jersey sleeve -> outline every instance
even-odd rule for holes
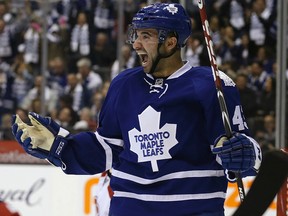
[[[205,67],[203,67],[201,72],[205,75],[199,75],[199,79],[193,80],[195,88],[196,96],[202,107],[204,117],[206,134],[210,134],[206,138],[208,139],[211,146],[213,146],[216,139],[221,135],[225,134],[225,130],[222,118],[222,114],[217,96],[217,92],[213,78],[211,70]],[[229,119],[231,126],[232,131],[243,133],[249,135],[249,130],[245,120],[241,105],[240,100],[239,94],[235,84],[228,76],[221,72],[222,84],[222,88],[227,108]]]
[[[65,165],[61,169],[66,173],[71,174],[92,174],[101,173],[112,168],[113,163],[118,163],[118,155],[123,149],[123,141],[116,110],[117,108],[117,95],[121,82],[112,82],[109,89],[101,110],[99,120],[99,125],[96,132],[82,132],[68,137],[68,142],[62,154],[62,161]]]
[[[259,145],[251,136],[250,131],[246,122],[242,107],[238,90],[233,80],[224,73],[220,71],[220,75],[222,83],[222,88],[225,99],[226,104],[230,122],[232,131],[241,133],[246,135],[250,139],[254,146],[256,154],[256,159],[254,168],[243,173],[243,177],[252,175],[256,175],[257,171],[259,168],[262,159],[261,152]],[[215,140],[221,135],[225,134],[225,130],[222,118],[222,114],[217,96],[217,91],[213,79],[208,79],[209,74],[207,74],[207,78],[203,82],[199,82],[195,84],[198,91],[198,97],[203,107],[206,124],[206,131],[209,135],[208,138],[212,150]]]

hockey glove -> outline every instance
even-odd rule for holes
[[[21,144],[25,151],[29,154],[35,157],[42,159],[46,159],[50,162],[56,166],[62,166],[61,153],[65,146],[67,142],[65,138],[69,133],[69,132],[62,128],[54,121],[49,117],[43,117],[35,113],[30,112],[28,116],[32,125],[29,125],[23,122],[18,115],[13,116],[12,125],[12,132],[19,144]]]
[[[256,155],[253,143],[251,141],[248,137],[243,134],[238,133],[234,133],[232,137],[229,139],[224,135],[216,139],[212,152],[220,157],[222,164],[223,168],[229,170],[227,171],[239,172],[243,172],[250,169],[254,167],[256,158]]]

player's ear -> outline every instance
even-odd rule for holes
[[[177,38],[174,36],[171,36],[167,37],[167,38],[165,42],[166,46],[168,50],[172,50],[175,49],[176,45],[177,47]]]

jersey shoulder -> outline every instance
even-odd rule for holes
[[[127,69],[123,71],[119,74],[111,81],[107,95],[107,97],[111,97],[115,98],[120,92],[132,83],[138,82],[137,80],[143,77],[144,72],[142,67],[137,67],[135,68]]]
[[[140,76],[143,76],[143,68],[141,67],[137,67],[133,68],[127,69],[118,74],[111,82],[111,86],[113,86],[115,85],[119,87],[119,85],[123,85],[125,83],[129,80],[129,82],[134,79],[135,79]]]
[[[116,82],[119,80],[127,79],[132,76],[138,75],[140,75],[138,74],[143,72],[143,69],[140,65],[139,67],[131,68],[125,70],[120,73],[111,81]]]
[[[191,68],[183,77],[183,81],[184,83],[186,79],[191,85],[192,90],[196,98],[203,103],[207,104],[210,100],[211,104],[213,100],[216,104],[216,100],[214,101],[216,97],[216,87],[214,78],[211,67],[202,66],[196,67]],[[222,71],[219,71],[219,75],[221,80],[222,88],[223,92],[229,96],[233,96],[233,97],[238,94],[237,91],[236,85],[232,79]],[[210,98],[209,100],[207,99]]]
[[[205,94],[206,91],[210,92],[213,87],[215,90],[215,86],[213,77],[212,73],[211,68],[204,66],[199,66],[197,67],[192,67],[183,77],[184,80],[186,80],[193,85],[195,93],[196,92],[198,92],[198,94]]]
[[[191,69],[191,73],[190,73],[194,80],[194,81],[203,82],[214,82],[215,80],[211,67],[205,66],[197,66],[199,67],[194,67]],[[228,87],[226,86],[235,87],[236,85],[232,78],[230,78],[227,74],[220,70],[218,70],[219,72],[219,76],[222,82],[223,87]]]

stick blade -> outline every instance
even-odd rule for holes
[[[287,178],[288,172],[288,154],[280,150],[271,150],[263,155],[263,160],[259,172],[254,181],[246,197],[233,215],[234,216],[262,216],[272,202],[276,195]]]

